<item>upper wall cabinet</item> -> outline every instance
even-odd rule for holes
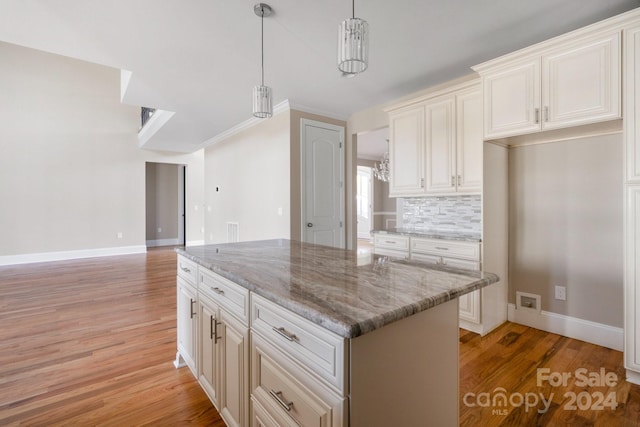
[[[462,192],[469,193],[477,193],[481,192],[482,172],[482,100],[478,80],[449,86],[425,96],[388,109],[390,122],[390,197],[407,197],[424,195]]]
[[[390,117],[390,134],[389,149],[390,171],[390,187],[389,193],[391,197],[417,195],[424,193],[424,109],[422,105],[404,108],[395,112]]]
[[[484,139],[494,139],[621,118],[621,43],[620,30],[615,30],[605,34],[573,36],[565,40],[553,39],[552,45],[545,48],[545,43],[534,46],[529,53],[526,49],[472,68],[481,74],[484,96]]]

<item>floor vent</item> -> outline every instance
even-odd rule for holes
[[[239,241],[239,224],[236,222],[227,222],[227,241],[230,243]]]

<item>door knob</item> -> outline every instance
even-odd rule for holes
[[[310,221],[308,224],[307,222],[307,227],[313,227],[313,225]]]

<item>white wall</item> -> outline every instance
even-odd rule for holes
[[[193,207],[203,201],[203,152],[181,155],[143,151],[138,148],[139,108],[120,104],[120,71],[114,69],[0,42],[0,115],[2,122],[0,129],[0,232],[0,264],[16,261],[15,255],[108,248],[139,248],[145,245],[145,161],[187,164],[187,241],[202,240],[203,215]]]
[[[239,226],[239,237],[241,241],[275,238],[290,238],[290,115],[288,111],[275,116],[205,149],[205,178],[206,211],[205,218],[207,243],[218,243],[227,242],[227,222],[237,222]]]
[[[623,250],[622,138],[620,134],[609,135],[509,149],[509,197],[510,201],[509,256],[509,288],[510,302],[515,302],[515,291],[522,291],[541,295],[541,305],[544,310],[621,328],[623,321]],[[554,300],[554,285],[567,286],[567,301]]]

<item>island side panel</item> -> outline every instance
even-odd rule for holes
[[[361,336],[350,340],[350,423],[350,427],[407,426],[432,425],[437,426],[458,426],[459,397],[458,392],[458,352],[459,340],[458,317],[458,299],[454,299]]]

